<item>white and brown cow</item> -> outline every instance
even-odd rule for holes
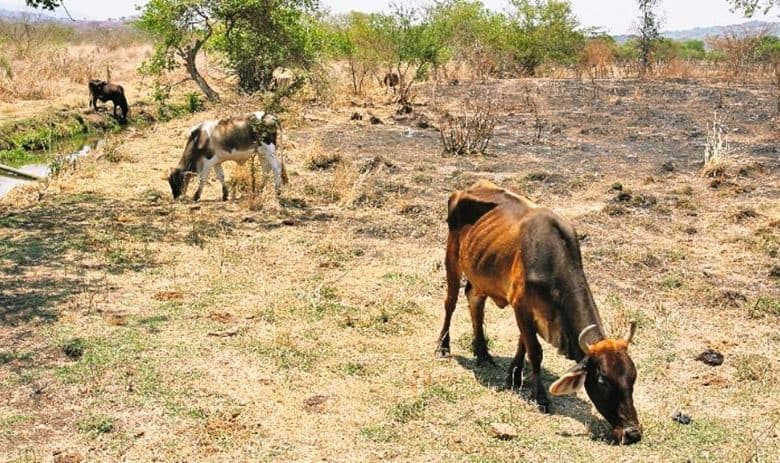
[[[256,112],[250,115],[219,120],[207,120],[192,128],[183,154],[177,167],[172,169],[168,179],[175,200],[185,194],[190,178],[197,175],[200,180],[198,188],[193,198],[195,202],[199,200],[211,169],[213,167],[222,186],[222,200],[228,200],[228,191],[221,163],[230,160],[242,164],[251,158],[255,153],[259,154],[266,172],[270,170],[273,175],[277,196],[283,183],[287,184],[287,177],[283,163],[276,156],[276,147],[279,123],[276,117],[262,112]]]

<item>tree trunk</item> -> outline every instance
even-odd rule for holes
[[[200,47],[196,46],[186,51],[185,62],[186,69],[190,77],[194,80],[206,97],[211,102],[219,102],[220,98],[218,93],[212,89],[199,72],[196,66],[196,59],[197,53]]]

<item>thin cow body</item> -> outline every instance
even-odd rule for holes
[[[607,339],[584,273],[578,242],[573,227],[549,209],[538,206],[529,200],[483,180],[466,190],[454,192],[448,203],[448,236],[446,256],[447,288],[444,323],[438,342],[437,354],[447,356],[450,352],[450,321],[456,306],[462,274],[467,278],[466,291],[474,335],[473,346],[478,362],[493,362],[488,350],[483,329],[485,300],[489,298],[501,307],[513,307],[520,335],[516,354],[507,372],[507,385],[513,388],[520,386],[524,359],[527,353],[532,368],[531,395],[543,412],[550,412],[550,403],[540,377],[542,350],[537,334],[557,348],[561,354],[576,362],[575,366],[549,387],[553,395],[573,393],[583,385],[597,409],[614,427],[613,434],[619,442],[628,444],[641,440],[641,431],[632,398],[636,369],[626,350],[636,326],[632,321],[630,334],[624,339]]]
[[[277,196],[283,183],[287,183],[287,178],[283,163],[276,156],[276,147],[279,123],[275,117],[258,111],[248,116],[217,120],[207,120],[192,128],[183,154],[177,167],[171,170],[168,180],[175,200],[185,194],[191,176],[197,175],[200,180],[198,188],[193,198],[195,202],[199,200],[211,169],[214,169],[222,186],[222,200],[228,200],[228,190],[221,164],[226,161],[234,161],[242,165],[256,153],[260,153],[264,168],[272,172]]]

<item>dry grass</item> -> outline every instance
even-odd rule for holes
[[[494,134],[491,157],[441,157],[438,134],[393,121],[394,108],[377,101],[371,110],[388,123],[376,126],[348,120],[355,109],[346,97],[343,106],[302,108],[297,124],[287,123],[282,150],[291,178],[278,207],[253,210],[241,201],[220,202],[219,182],[209,183],[201,203],[173,202],[163,176],[181,153],[184,129],[207,117],[246,112],[255,102],[240,99],[205,113],[124,135],[112,148],[119,162],[89,158],[75,171],[52,182],[40,201],[36,191],[18,191],[0,202],[0,420],[0,460],[35,461],[76,454],[90,461],[517,461],[771,461],[780,451],[775,425],[780,418],[777,313],[778,218],[776,159],[762,154],[774,135],[752,111],[764,111],[770,88],[735,91],[730,125],[742,128],[731,139],[762,168],[749,169],[728,188],[714,188],[699,172],[706,125],[718,88],[654,82],[605,82],[601,99],[593,102],[587,83],[536,80],[550,130],[540,141],[519,81],[490,82],[508,101]],[[521,395],[497,389],[518,340],[512,313],[489,306],[486,327],[500,368],[477,368],[468,349],[470,325],[464,297],[453,322],[454,359],[439,362],[432,353],[442,314],[444,217],[449,193],[485,177],[557,209],[577,226],[589,281],[606,324],[613,333],[622,334],[629,318],[640,321],[632,352],[640,373],[634,397],[645,432],[642,443],[627,448],[605,442],[606,426],[585,397],[553,399],[554,415],[542,415]],[[545,345],[545,382],[561,374],[571,364]],[[469,89],[463,85],[440,88],[443,108],[457,106]],[[694,360],[704,348],[720,349],[727,360],[716,369]],[[504,442],[491,436],[491,422],[513,424],[519,437]],[[309,169],[311,159],[337,152],[341,160],[329,169]],[[83,351],[76,361],[62,352],[75,338],[83,339]],[[693,416],[687,427],[668,418],[676,410]],[[618,181],[633,199],[616,203]],[[630,100],[636,86],[641,99],[617,105],[611,98]],[[605,205],[620,206],[622,216],[601,212]],[[737,221],[734,215],[750,208],[756,215]]]

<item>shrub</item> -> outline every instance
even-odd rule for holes
[[[465,112],[458,116],[445,117],[441,125],[440,132],[441,141],[445,152],[457,155],[484,154],[489,146],[498,118],[498,110],[499,100],[496,95],[485,93],[477,93],[471,92],[465,102]]]

